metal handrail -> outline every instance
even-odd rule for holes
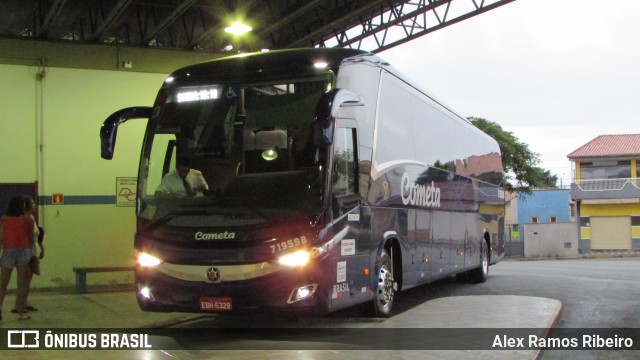
[[[622,190],[625,186],[630,185],[640,190],[640,178],[611,178],[609,179],[600,179],[578,180],[573,181],[581,191],[617,191]]]

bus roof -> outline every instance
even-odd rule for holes
[[[331,48],[306,48],[302,49],[291,49],[235,55],[185,67],[178,70],[171,74],[176,84],[185,83],[191,84],[200,82],[217,81],[243,81],[249,79],[267,79],[298,74],[309,74],[314,72],[314,64],[321,62],[326,64],[326,68],[337,70],[344,59],[360,55],[373,55],[364,51],[353,49]]]

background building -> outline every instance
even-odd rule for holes
[[[551,223],[568,222],[572,221],[570,191],[569,189],[536,189],[529,195],[521,196],[518,201],[518,222],[521,228],[524,224],[533,223]],[[520,241],[524,240],[524,231],[519,231]]]
[[[638,176],[640,169],[640,134],[628,134],[624,135],[601,135],[567,155],[575,167],[574,181],[571,186],[571,196],[577,203],[577,213],[579,220],[579,247],[581,252],[608,251],[640,251],[640,190]]]
[[[570,189],[534,189],[530,195],[520,195],[513,193],[505,194],[506,206],[506,213],[505,222],[509,236],[506,242],[505,255],[517,257],[562,257],[573,256],[577,254],[577,238],[574,213],[574,206],[570,198]]]

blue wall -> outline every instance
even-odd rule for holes
[[[520,240],[523,241],[524,239],[523,225],[532,222],[532,217],[538,217],[538,223],[550,223],[550,216],[556,216],[556,222],[567,222],[571,221],[570,212],[570,189],[552,189],[548,190],[533,190],[533,194],[518,198],[518,221],[520,228]]]

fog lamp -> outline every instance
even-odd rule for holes
[[[139,286],[139,293],[142,298],[149,300],[155,300],[150,288],[147,286]]]
[[[314,295],[317,288],[317,284],[308,284],[292,290],[287,303],[290,304],[312,297]]]

